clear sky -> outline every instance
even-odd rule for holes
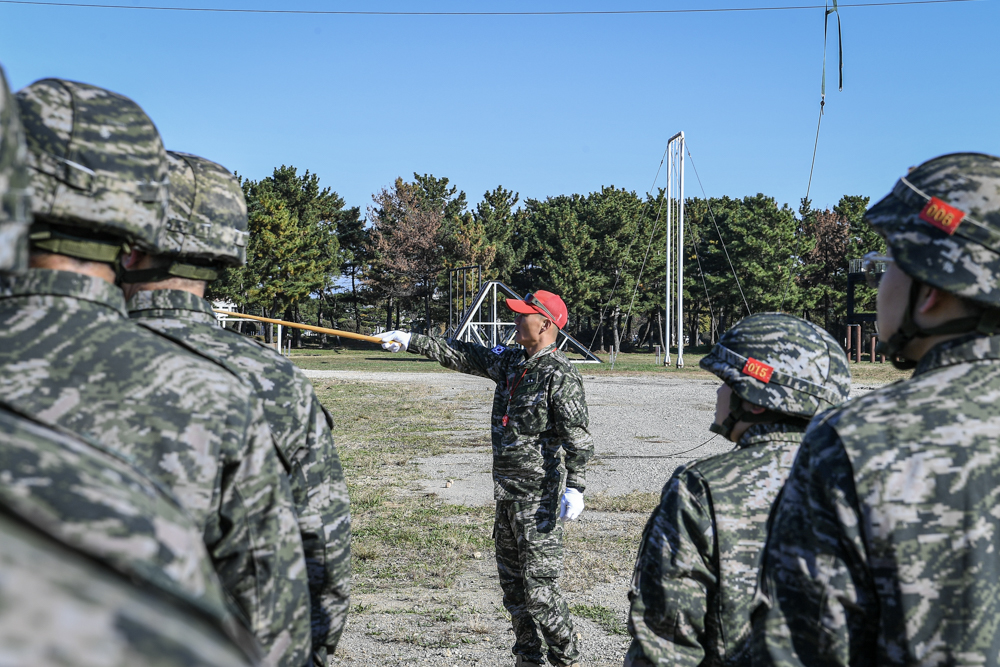
[[[609,184],[642,192],[650,188],[668,137],[682,129],[709,196],[764,193],[796,207],[806,188],[819,105],[824,10],[654,15],[567,16],[303,16],[0,5],[0,60],[15,90],[47,75],[97,84],[134,98],[156,122],[168,148],[200,154],[256,180],[282,163],[313,171],[351,205],[368,206],[372,192],[416,171],[450,178],[475,204],[486,190],[502,185],[527,197],[589,192]],[[884,195],[907,167],[944,152],[971,150],[1000,154],[1000,46],[1000,2],[979,2],[896,7],[841,7],[844,38],[844,91],[836,91],[836,32],[828,45],[827,102],[812,188],[814,206],[833,206],[842,194]],[[112,4],[324,10],[531,11],[816,5],[815,0],[568,0],[450,2],[371,0],[102,0]],[[687,195],[701,195],[694,173],[688,170]]]

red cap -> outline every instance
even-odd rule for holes
[[[515,312],[525,314],[539,314],[553,322],[561,330],[567,322],[568,314],[566,305],[559,296],[550,292],[540,290],[526,295],[525,300],[507,299],[506,304],[509,309]]]

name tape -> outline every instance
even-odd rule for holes
[[[741,372],[765,383],[769,383],[771,377],[774,371],[773,367],[752,358],[748,359]]]
[[[950,235],[954,233],[966,214],[962,211],[949,205],[936,197],[932,197],[930,201],[923,208],[919,216],[921,219],[938,228]]]

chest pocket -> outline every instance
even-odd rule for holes
[[[546,384],[543,377],[530,373],[525,375],[518,385],[510,402],[509,413],[513,425],[521,434],[534,435],[547,431],[549,427],[548,405],[546,398]],[[512,380],[517,381],[516,377]]]

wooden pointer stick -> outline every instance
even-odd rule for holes
[[[216,309],[213,309],[214,312],[230,316],[235,317],[282,325],[282,326],[296,328],[354,339],[379,344],[383,342],[381,338],[345,331],[302,324],[280,320]]]

